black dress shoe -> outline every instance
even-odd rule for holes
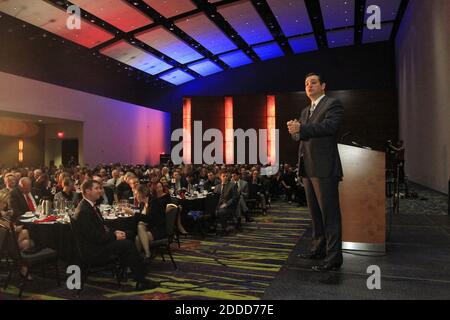
[[[321,265],[317,265],[312,267],[313,272],[314,271],[321,272],[336,271],[340,270],[341,266],[342,265],[336,264],[323,264]]]
[[[254,222],[254,219],[250,217],[246,217],[245,220],[247,222]]]
[[[150,290],[159,287],[159,283],[145,279],[136,283],[136,290],[139,291]]]
[[[319,260],[325,258],[325,255],[323,254],[317,253],[313,253],[307,252],[309,253],[302,253],[298,254],[298,258],[299,257],[303,259],[315,260]]]

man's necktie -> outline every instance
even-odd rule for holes
[[[226,184],[222,184],[221,187],[221,194],[220,196],[219,203],[222,203],[224,200],[225,191],[224,193],[225,185]]]
[[[29,193],[26,196],[28,207],[31,212],[35,212],[36,210],[32,200]]]

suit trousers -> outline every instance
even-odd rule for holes
[[[342,251],[342,234],[341,215],[339,201],[339,194],[338,187],[340,178],[336,177],[323,178],[305,177],[302,180],[304,185],[308,206],[312,219],[312,238],[311,253],[326,254],[325,263],[329,263],[340,266],[343,262]]]
[[[145,269],[134,242],[127,240],[116,240],[112,242],[105,245],[105,249],[102,254],[91,260],[92,263],[100,264],[109,262],[113,258],[118,257],[122,265],[130,268],[133,274],[133,278],[137,281],[142,281],[145,277]]]

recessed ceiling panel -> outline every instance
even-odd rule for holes
[[[307,36],[302,36],[296,37],[289,39],[289,43],[291,47],[295,54],[317,50],[318,48],[314,35],[311,35]]]
[[[218,7],[218,11],[249,45],[255,44],[272,40],[274,39],[268,29],[251,2],[246,0]]]
[[[158,27],[145,31],[135,37],[138,39],[175,60],[183,64],[203,58],[203,56],[193,49],[188,45],[173,34],[168,31],[162,26],[158,26]]]
[[[355,4],[354,0],[320,0],[320,5],[324,22],[324,24],[326,29],[333,29],[343,27],[352,26],[354,25],[355,9]]]
[[[240,50],[228,53],[219,56],[220,59],[228,65],[233,68],[234,68],[251,63],[252,63],[252,60],[245,54],[241,51]]]
[[[145,4],[146,3],[165,17],[168,18],[190,11],[195,10],[196,6],[189,0],[144,0]]]
[[[379,29],[369,30],[366,26],[364,29],[362,42],[364,43],[368,43],[384,41],[388,41],[390,38],[392,31],[393,27],[393,23],[386,23],[381,25],[381,29]]]
[[[284,0],[267,0],[283,32],[287,37],[303,34],[310,33],[313,31],[306,8],[304,1]]]
[[[214,54],[217,54],[233,50],[237,48],[235,44],[212,22],[208,18],[203,12],[178,21],[175,24],[186,33],[193,38],[203,46]]]
[[[254,46],[253,49],[260,58],[262,61],[277,58],[283,56],[284,56],[284,54],[277,42],[270,42],[272,43],[268,43]]]
[[[133,6],[127,2],[114,0],[71,0],[71,3],[77,5],[84,10],[92,14],[125,32],[131,31],[149,24],[154,21],[148,17]]]
[[[0,1],[0,11],[50,32],[81,45],[90,48],[98,45],[113,38],[113,35],[99,27],[83,19],[81,22],[81,28],[71,30],[67,28],[66,23],[69,17],[66,11],[43,1],[19,0],[13,1]]]
[[[355,29],[351,28],[350,29],[346,29],[327,32],[328,44],[329,47],[332,48],[338,47],[349,46],[354,44],[354,30]]]
[[[175,69],[174,71],[171,71],[161,76],[160,75],[160,79],[164,80],[175,85],[179,85],[192,80],[196,78],[187,73],[179,69]]]
[[[122,40],[100,50],[100,53],[145,72],[154,75],[163,72],[173,67],[153,55],[144,51],[141,49],[130,44],[123,40]]]
[[[380,7],[381,15],[381,19],[383,22],[386,21],[392,21],[396,19],[401,1],[402,0],[371,0],[366,2],[366,11],[365,21],[367,22],[368,17],[373,13],[367,15],[367,7],[371,5],[376,5]]]
[[[189,65],[188,66],[190,69],[198,73],[203,76],[206,76],[222,71],[223,69],[216,65],[216,64],[209,60],[201,60],[203,61],[196,62]]]

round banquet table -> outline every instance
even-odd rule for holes
[[[191,233],[195,230],[198,230],[199,226],[197,225],[195,220],[189,214],[190,211],[201,211],[203,216],[214,216],[215,212],[219,199],[219,195],[214,193],[209,193],[206,197],[186,198],[172,197],[173,203],[181,206],[182,208],[180,216],[181,216],[181,222],[187,231]]]
[[[31,238],[35,243],[38,248],[50,248],[57,251],[59,259],[69,264],[74,263],[78,260],[78,255],[70,223],[61,223],[57,222],[53,223],[43,223],[21,222],[29,232]],[[109,227],[112,230],[118,230],[127,231],[127,238],[134,238],[136,227],[136,221],[134,217],[119,217],[114,220],[105,219],[105,225]]]

